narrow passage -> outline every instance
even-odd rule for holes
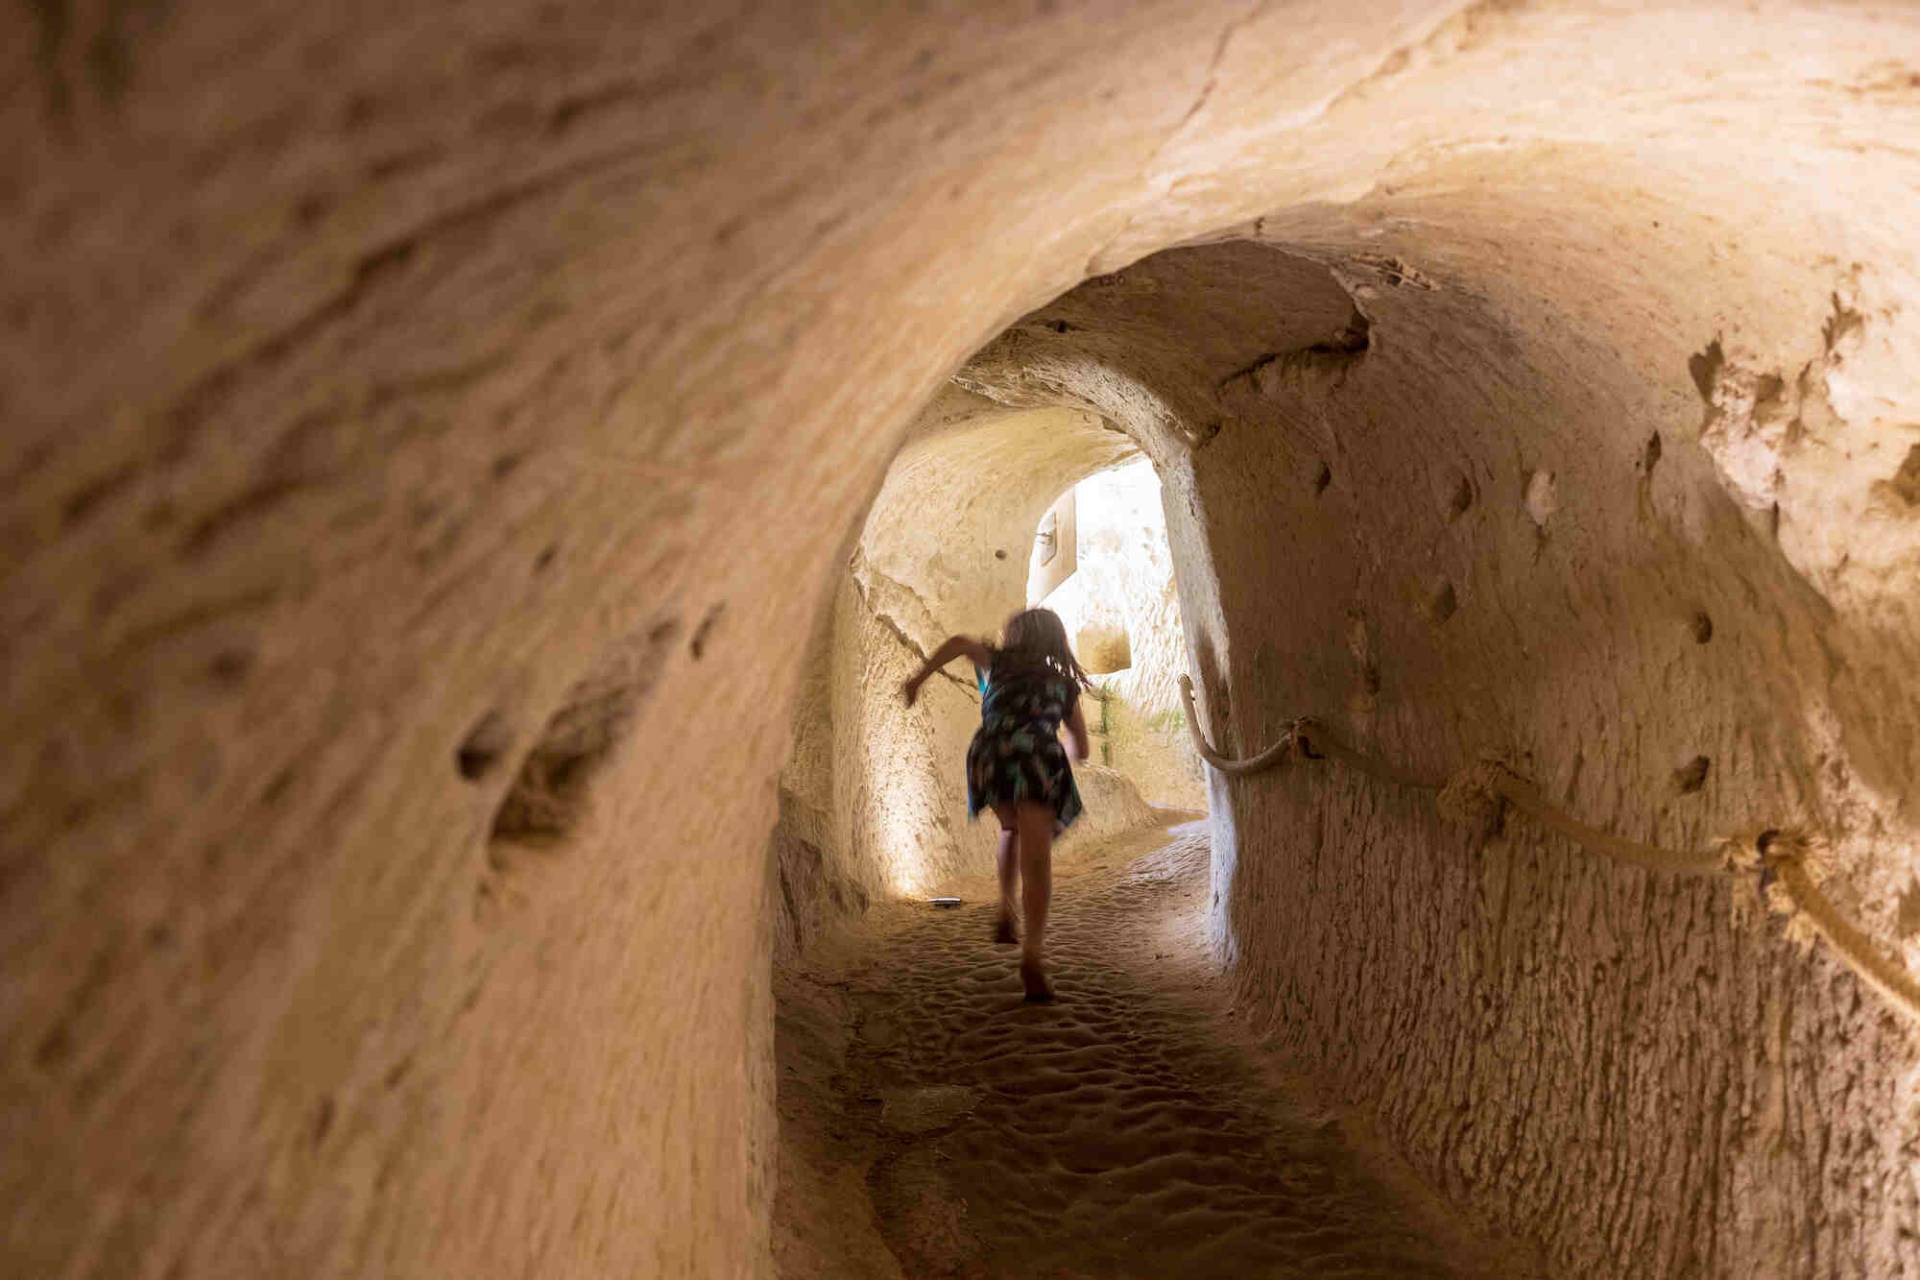
[[[1059,1001],[1046,1007],[1022,1004],[1016,949],[991,943],[993,887],[986,878],[948,887],[968,904],[954,911],[900,903],[876,908],[858,933],[821,948],[805,972],[780,975],[779,1062],[783,1140],[775,1251],[784,1280],[861,1275],[997,1277],[1459,1277],[1497,1274],[1480,1247],[1449,1230],[1433,1202],[1401,1177],[1384,1185],[1343,1144],[1341,1125],[1300,1097],[1236,1028],[1205,951],[1208,828],[1196,821],[1069,847],[1059,859],[1049,949]]]

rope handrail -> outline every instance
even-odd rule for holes
[[[1819,849],[1828,842],[1807,833],[1772,827],[1753,835],[1721,838],[1699,851],[1676,850],[1629,840],[1586,824],[1549,801],[1529,781],[1495,758],[1484,759],[1459,771],[1443,785],[1426,781],[1347,746],[1321,723],[1306,716],[1292,721],[1280,741],[1253,756],[1237,759],[1224,756],[1208,742],[1198,723],[1192,679],[1183,673],[1179,683],[1187,724],[1196,750],[1207,763],[1224,773],[1241,776],[1277,766],[1293,753],[1311,759],[1330,758],[1367,775],[1434,795],[1441,817],[1465,824],[1492,823],[1507,805],[1519,810],[1540,826],[1608,859],[1662,873],[1699,876],[1757,874],[1768,909],[1788,918],[1790,933],[1806,943],[1819,936],[1854,973],[1892,1006],[1920,1023],[1920,980],[1842,914],[1818,887]]]

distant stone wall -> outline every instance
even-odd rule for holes
[[[1094,677],[1101,697],[1088,703],[1088,722],[1095,728],[1100,758],[1129,777],[1151,803],[1174,808],[1205,809],[1206,787],[1203,765],[1191,745],[1178,692],[1178,678],[1187,671],[1188,657],[1159,486],[1150,461],[1142,458],[1083,480],[1076,488],[1078,563],[1077,572],[1044,598],[1080,644],[1082,662],[1089,662],[1101,646],[1126,655],[1124,668]],[[1095,671],[1109,664],[1096,660]]]

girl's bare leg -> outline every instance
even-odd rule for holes
[[[1043,956],[1044,937],[1051,892],[1051,850],[1054,816],[1050,808],[1041,804],[1022,803],[1016,810],[1017,847],[1025,911],[1021,974],[1028,1000],[1034,1002],[1051,1000],[1053,993],[1045,975]]]
[[[1019,876],[1018,850],[1019,840],[1013,814],[1009,812],[1002,819],[997,856],[1001,902],[995,937],[997,943],[1012,944],[1018,941],[1014,926],[1016,893]]]

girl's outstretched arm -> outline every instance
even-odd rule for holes
[[[957,657],[966,656],[978,666],[984,667],[990,664],[990,650],[983,642],[955,634],[942,643],[926,660],[920,670],[903,684],[902,691],[906,705],[913,706],[920,687],[929,676]]]

